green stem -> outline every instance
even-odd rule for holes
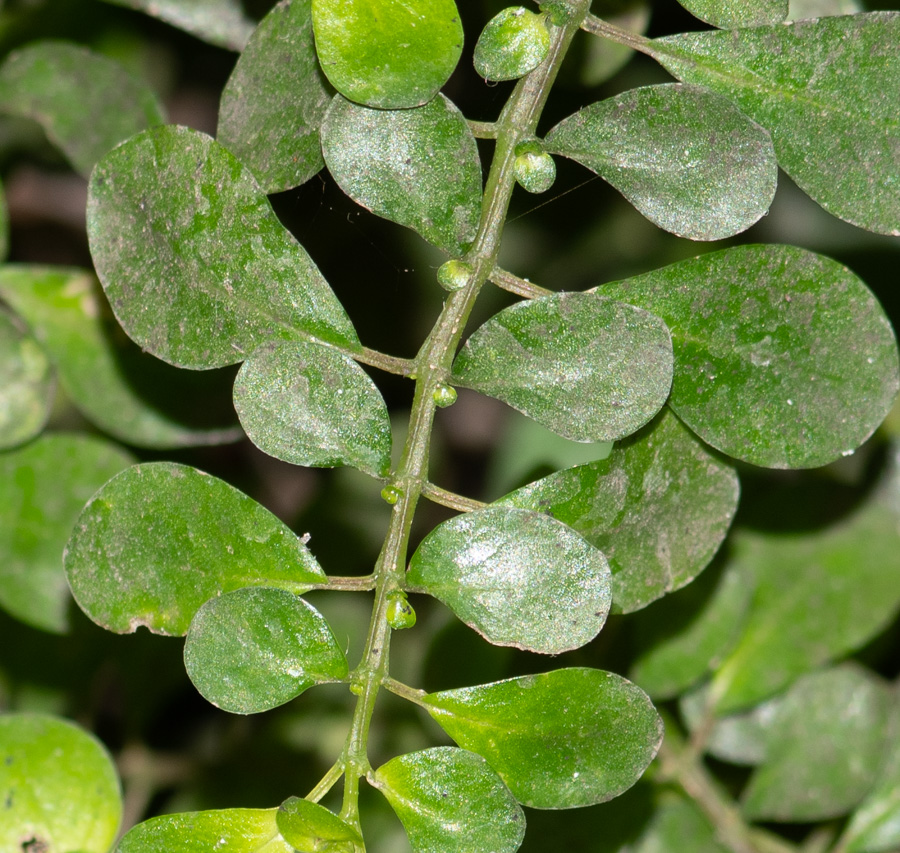
[[[444,489],[430,482],[426,481],[422,486],[422,495],[433,502],[443,506],[463,512],[470,512],[488,506],[484,503],[455,493]]]
[[[594,15],[590,14],[585,17],[580,27],[590,33],[652,56],[651,47],[652,41],[644,36],[629,31],[614,25]]]
[[[553,291],[543,288],[496,266],[490,276],[491,282],[505,290],[527,299],[532,299],[552,295]]]

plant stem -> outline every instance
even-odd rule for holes
[[[629,31],[614,25],[594,15],[588,14],[580,25],[585,31],[602,38],[610,40],[638,51],[652,55],[650,50],[651,40],[641,35]]]
[[[426,480],[422,485],[422,495],[437,504],[463,512],[470,512],[488,506],[484,503],[446,490]]]
[[[505,290],[527,299],[532,299],[544,296],[551,295],[553,291],[543,288],[496,266],[490,276],[490,281]]]

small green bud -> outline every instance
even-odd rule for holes
[[[408,601],[406,593],[400,590],[390,593],[387,607],[386,616],[388,623],[392,629],[399,630],[411,628],[416,624],[416,614],[412,606]]]
[[[503,10],[488,22],[481,34],[474,49],[473,63],[478,74],[488,80],[498,81],[518,79],[534,69],[546,58],[550,44],[550,36],[543,17],[523,7],[511,7]]]
[[[533,193],[541,193],[546,191],[553,185],[556,175],[555,161],[549,154],[541,149],[539,143],[533,142],[526,142],[516,147],[514,166],[516,180],[526,191]]]
[[[391,505],[396,504],[403,494],[403,492],[395,486],[388,484],[381,491],[381,496],[384,501]]]
[[[457,399],[457,391],[451,386],[445,385],[441,385],[433,391],[432,397],[436,405],[441,408],[445,408],[454,404]]]
[[[458,260],[452,259],[442,264],[437,271],[437,279],[440,285],[446,290],[452,292],[461,289],[467,285],[474,271],[472,266],[465,262]]]

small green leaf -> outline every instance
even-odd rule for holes
[[[100,487],[132,462],[131,456],[119,447],[99,438],[83,435],[57,433],[44,435],[24,447],[0,455],[0,577],[0,606],[21,621],[46,631],[61,633],[67,630],[70,593],[63,570],[63,551],[74,524],[83,506]]]
[[[668,853],[684,848],[685,842],[689,841],[691,853],[730,853],[730,848],[726,847],[718,840],[719,830],[709,820],[694,801],[679,796],[670,791],[663,791],[659,798],[655,812],[648,826],[634,844],[629,846],[630,853]]]
[[[460,746],[482,755],[499,774],[521,804],[538,808],[570,808],[604,802],[617,796],[636,783],[656,753],[663,736],[662,721],[648,698],[639,688],[615,674],[586,668],[570,668],[483,685],[428,694],[422,700],[427,711]]]
[[[452,747],[439,747],[395,757],[372,774],[371,781],[385,796],[404,825],[414,853],[514,853],[522,843],[525,831],[525,815],[508,788],[480,755]]]
[[[165,126],[137,135],[109,153],[93,172],[88,197],[88,232],[95,266],[117,318],[131,337],[144,348],[175,366],[203,369],[237,363],[264,342],[274,339],[317,339],[353,350],[360,346],[349,319],[309,256],[278,220],[266,197],[250,173],[232,154],[205,134],[183,127]]]
[[[327,167],[340,187],[355,201],[380,216],[413,229],[428,241],[451,254],[460,255],[475,236],[481,210],[481,169],[476,142],[463,115],[446,97],[440,96],[419,109],[393,110],[368,109],[336,96],[322,124],[322,149]]]
[[[781,23],[788,15],[788,0],[679,0],[680,4],[698,18],[718,28],[736,28]]]
[[[719,95],[696,86],[665,84],[635,89],[583,108],[554,127],[544,139],[548,150],[572,158],[614,185],[645,217],[666,230],[689,239],[710,241],[725,238],[746,230],[766,213],[774,197],[777,181],[777,164],[769,133]]]
[[[235,409],[251,441],[268,454],[297,465],[327,467],[350,465],[376,477],[387,475],[391,461],[391,431],[387,407],[379,391],[367,374],[350,358],[322,345],[298,342],[263,345],[244,363],[235,380],[234,393]]]
[[[610,608],[610,575],[606,558],[571,528],[541,513],[509,507],[493,506],[456,517],[439,525],[424,539],[411,559],[407,578],[408,584],[441,600],[461,619],[493,643],[554,655],[589,643],[602,627]]]
[[[640,306],[663,318],[671,331],[675,353],[675,372],[669,405],[699,437],[728,455],[766,468],[801,468],[821,466],[850,453],[864,442],[884,419],[900,387],[897,344],[888,318],[865,284],[840,264],[796,247],[750,245],[711,253],[598,289],[601,294]]]
[[[895,107],[900,100],[900,52],[894,48],[900,39],[900,12],[876,12],[733,30],[686,33],[654,40],[650,45],[654,57],[681,81],[705,86],[732,99],[742,111],[771,132],[779,164],[801,188],[830,213],[856,225],[883,234],[900,235],[900,181],[896,180],[900,142],[900,121]]]
[[[453,364],[453,382],[497,398],[568,439],[586,442],[620,439],[636,431],[653,417],[667,400],[672,380],[672,344],[666,324],[648,312],[591,294],[563,293],[519,303],[501,311],[472,334]]]
[[[528,192],[535,193],[543,193],[550,189],[555,181],[556,173],[556,167],[554,159],[545,151],[542,144],[535,141],[527,141],[518,145],[515,149],[514,172],[517,183]]]
[[[627,613],[642,608],[654,600],[690,582],[709,563],[724,538],[737,507],[739,487],[735,470],[708,453],[692,434],[670,413],[666,412],[647,429],[617,445],[606,458],[558,472],[513,492],[495,503],[543,512],[570,526],[607,557],[612,573],[613,612]]]
[[[351,853],[355,849],[363,847],[363,839],[355,828],[324,807],[308,800],[292,797],[286,800],[279,806],[276,819],[278,828],[285,841],[299,851],[322,851],[322,853]]]
[[[549,51],[550,35],[542,15],[538,15],[526,8],[521,6],[506,8],[492,18],[481,33],[474,50],[473,63],[478,74],[488,80],[499,81],[516,79],[535,69],[544,59]]]
[[[49,138],[83,176],[87,177],[98,160],[114,146],[149,126],[160,124],[165,120],[161,107],[149,87],[134,78],[117,62],[71,43],[45,41],[30,44],[10,54],[0,68],[0,111],[34,119],[40,123]]]
[[[270,586],[300,594],[326,578],[313,556],[293,532],[259,504],[221,480],[184,465],[159,462],[132,466],[106,484],[83,509],[65,554],[65,568],[76,601],[95,622],[116,633],[130,633],[143,624],[154,633],[177,636],[185,634],[196,611],[210,598],[241,587]]]
[[[247,165],[267,194],[300,186],[324,166],[319,141],[319,126],[334,93],[323,77],[315,52],[309,0],[282,0],[262,20],[239,58],[222,94],[217,131],[218,140]]]
[[[193,617],[185,640],[184,657],[187,674],[200,693],[212,704],[230,713],[249,714],[270,710],[291,700],[313,685],[345,678],[348,673],[347,661],[323,616],[303,599],[281,588],[248,587],[225,593],[206,602]]]
[[[312,0],[312,14],[317,53],[323,69],[331,84],[346,98],[368,106],[384,109],[408,108],[422,105],[433,98],[448,79],[457,65],[462,49],[463,31],[456,5],[452,0]]]
[[[98,740],[73,724],[51,716],[24,714],[0,715],[0,850],[18,853],[22,851],[78,851],[82,853],[107,853],[115,839],[122,813],[121,798],[118,779],[112,759]]]

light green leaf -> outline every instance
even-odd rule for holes
[[[25,328],[23,323],[0,305],[0,449],[10,448],[29,440],[42,430],[48,419],[53,400],[55,377],[48,358],[38,342]]]
[[[235,380],[234,401],[239,418],[251,441],[268,454],[298,465],[328,467],[350,465],[376,477],[387,475],[391,461],[391,430],[387,407],[379,391],[367,374],[351,359],[325,346],[300,342],[263,345],[244,363]]]
[[[76,601],[95,622],[116,633],[130,633],[143,624],[154,633],[178,636],[185,634],[196,611],[209,599],[240,587],[267,586],[299,593],[326,579],[318,563],[294,533],[263,507],[223,481],[185,465],[159,462],[132,466],[106,484],[85,507],[77,523],[65,555],[65,569]]]
[[[678,236],[707,241],[725,238],[746,230],[766,213],[774,197],[777,181],[777,164],[769,133],[737,109],[729,100],[698,86],[666,84],[635,89],[585,107],[555,126],[544,139],[548,150],[572,158],[609,181],[651,221]]]
[[[319,141],[319,126],[334,93],[322,75],[315,52],[309,0],[282,0],[262,20],[239,58],[222,94],[217,131],[218,140],[247,165],[267,194],[300,186],[324,166]]]
[[[517,79],[536,68],[544,59],[549,51],[550,35],[543,17],[524,7],[508,7],[493,17],[481,32],[474,50],[473,63],[478,74],[488,80],[497,81]]]
[[[789,20],[799,20],[811,18],[816,18],[833,15],[842,15],[857,14],[863,10],[858,0],[789,0]]]
[[[424,539],[410,561],[407,582],[418,591],[427,592],[445,603],[457,616],[491,642],[552,655],[580,647],[593,639],[603,626],[610,607],[610,575],[606,557],[565,524],[540,513],[509,507],[492,506],[455,517],[439,525]]]
[[[669,405],[699,437],[728,455],[766,468],[803,468],[820,466],[850,453],[864,442],[884,419],[900,387],[897,346],[890,323],[876,299],[862,281],[838,263],[796,247],[750,245],[711,253],[598,289],[601,294],[640,306],[663,318],[671,331],[675,353],[675,372]]]
[[[668,592],[681,588],[699,574],[712,558],[724,538],[737,507],[739,487],[735,470],[708,453],[692,434],[671,414],[666,412],[647,429],[615,446],[607,458],[558,472],[522,488],[495,502],[546,513],[574,529],[607,557],[612,573],[612,612],[626,613],[639,609]]]
[[[684,848],[685,842],[689,841],[691,853],[729,853],[730,849],[722,845],[718,839],[719,832],[694,802],[665,790],[660,796],[655,812],[647,828],[629,849],[630,853],[669,853]]]
[[[248,587],[225,593],[206,602],[194,615],[186,636],[184,658],[187,673],[197,689],[209,702],[226,711],[239,714],[259,713],[282,705],[316,684],[344,679],[348,673],[348,664],[324,617],[303,599],[281,588]]]
[[[453,255],[460,255],[475,236],[481,210],[481,169],[476,142],[463,115],[446,97],[440,96],[421,108],[404,110],[379,110],[358,106],[337,95],[328,111],[322,126],[322,148],[326,164],[341,189],[357,202],[378,215],[413,229],[428,241]]]
[[[264,342],[274,339],[320,340],[355,350],[360,346],[349,319],[309,256],[277,219],[268,200],[248,170],[232,154],[205,134],[184,127],[166,126],[137,135],[109,153],[93,172],[88,197],[88,233],[95,266],[117,318],[131,337],[145,349],[176,366],[203,369],[237,363]]]
[[[500,312],[472,334],[453,364],[453,382],[497,398],[566,438],[587,442],[620,439],[638,430],[658,412],[668,397],[672,375],[672,343],[666,324],[648,312],[591,294],[563,293],[518,303]]]
[[[363,839],[355,828],[324,807],[305,799],[290,797],[279,806],[276,819],[278,828],[284,840],[298,850],[322,851],[322,853],[352,853],[354,846],[363,847]]]
[[[621,794],[637,781],[655,755],[663,736],[662,722],[647,696],[639,688],[613,673],[585,668],[570,668],[473,687],[428,694],[422,700],[427,711],[460,746],[482,755],[501,777],[520,803],[537,808],[570,808],[604,802]]]
[[[161,107],[150,89],[113,60],[67,42],[43,41],[30,44],[11,53],[0,67],[0,111],[34,119],[40,123],[51,142],[61,150],[78,172],[87,177],[98,160],[114,146],[149,126],[160,124],[165,120]]]
[[[0,803],[3,810],[0,822],[0,851],[45,851],[49,853],[107,853],[115,839],[122,813],[119,784],[113,760],[98,740],[72,723],[47,715],[10,714],[0,716]]]
[[[457,64],[462,50],[463,30],[455,2],[450,0],[312,0],[312,13],[317,52],[324,72],[334,87],[347,98],[362,104],[382,109],[410,108],[430,101],[449,78]]]
[[[788,15],[788,0],[679,0],[679,3],[696,17],[716,27],[725,28],[736,28],[781,23]]]
[[[389,761],[372,774],[371,781],[385,796],[404,825],[414,853],[514,853],[522,843],[525,831],[525,815],[508,788],[480,755],[452,747],[438,747],[400,756]]]
[[[0,577],[0,606],[21,621],[42,630],[61,633],[68,628],[69,589],[63,570],[63,551],[74,524],[84,504],[103,484],[132,462],[130,454],[103,439],[82,435],[57,433],[44,435],[24,447],[0,455]]]
[[[653,56],[681,81],[705,86],[732,99],[741,110],[771,132],[779,164],[804,191],[835,216],[878,233],[900,235],[900,117],[896,108],[900,100],[900,12],[874,12],[719,32],[709,31],[670,36],[650,42]]]
[[[126,339],[112,317],[96,279],[87,271],[71,268],[0,265],[0,295],[28,322],[54,364],[61,385],[78,409],[92,422],[120,440],[143,447],[165,448],[214,444],[237,440],[244,434],[238,426],[205,428],[196,424],[197,414],[198,399],[205,401],[202,388],[198,390],[196,376],[174,368],[146,354]],[[222,423],[227,415],[212,410],[207,421]]]

